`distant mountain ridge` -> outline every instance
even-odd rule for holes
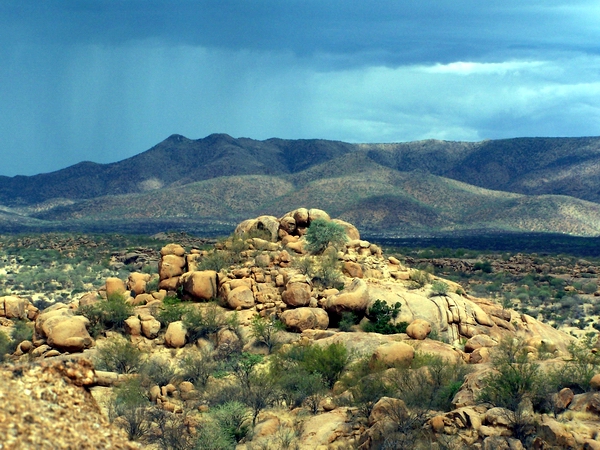
[[[600,138],[521,138],[476,142],[455,142],[434,140],[387,144],[353,144],[336,141],[233,138],[224,134],[214,134],[202,139],[192,140],[175,134],[145,152],[119,162],[104,164],[85,162],[51,173],[32,176],[0,177],[0,205],[4,205],[0,225],[10,217],[11,227],[22,216],[24,224],[61,222],[127,220],[205,220],[227,223],[253,215],[267,213],[276,215],[299,206],[319,207],[375,233],[405,233],[414,230],[438,232],[469,229],[488,229],[555,232],[588,235],[600,235]]]

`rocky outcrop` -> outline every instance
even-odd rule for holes
[[[329,317],[325,311],[320,308],[301,307],[294,309],[287,310],[280,314],[280,319],[287,328],[293,331],[300,332],[310,329],[317,329],[326,330],[329,324]]]
[[[77,352],[92,346],[93,341],[87,330],[87,326],[89,326],[89,321],[86,317],[79,315],[75,315],[73,310],[62,304],[58,304],[53,307],[48,308],[37,317],[35,325],[35,340],[38,345],[44,342],[48,345],[61,351]]]

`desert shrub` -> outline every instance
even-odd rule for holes
[[[493,269],[491,263],[488,261],[479,261],[474,264],[473,269],[477,271],[478,270],[480,270],[485,273],[492,273]]]
[[[143,364],[141,351],[127,339],[119,336],[120,337],[114,337],[108,340],[102,345],[98,347],[96,358],[96,367],[101,370],[105,370],[124,374],[137,373],[141,368]]]
[[[232,362],[234,374],[238,379],[241,385],[245,388],[250,388],[250,379],[256,365],[262,362],[264,356],[245,352],[243,352]]]
[[[342,313],[338,326],[340,331],[346,332],[351,331],[351,327],[359,322],[360,319],[358,315],[353,312],[347,311]]]
[[[313,345],[297,345],[292,347],[280,356],[284,359],[297,365],[308,373],[321,375],[327,386],[331,388],[338,379],[350,360],[350,355],[346,347],[340,343],[334,343],[324,347]]]
[[[377,373],[362,377],[349,389],[352,394],[352,404],[358,408],[359,413],[365,417],[368,418],[374,406],[381,398],[392,394],[392,390],[389,384]]]
[[[146,435],[144,440],[150,444],[154,444],[161,450],[196,450],[196,438],[188,430],[186,424],[188,420],[186,413],[180,414],[173,413],[157,408],[153,408],[148,411],[148,418],[152,425],[149,433]]]
[[[549,376],[553,383],[555,392],[567,386],[577,392],[586,392],[590,390],[590,382],[593,376],[600,371],[600,354],[593,352],[594,340],[592,333],[576,342],[571,343],[568,348],[570,355],[563,367],[551,372]]]
[[[318,407],[318,401],[327,389],[322,377],[319,373],[310,373],[298,367],[296,370],[285,371],[276,377],[274,377],[281,393],[282,398],[289,408],[298,407],[307,402],[311,411],[315,412]]]
[[[305,236],[308,243],[307,248],[312,254],[321,254],[330,245],[337,248],[345,243],[347,239],[347,236],[344,227],[334,222],[323,219],[315,219],[310,224]]]
[[[370,320],[364,323],[363,330],[367,332],[374,332],[382,334],[389,334],[404,333],[408,325],[405,321],[394,325],[392,322],[399,315],[401,306],[400,302],[396,302],[392,308],[385,301],[377,300],[369,307],[366,317]]]
[[[252,425],[256,425],[256,420],[261,411],[275,404],[279,397],[277,387],[272,381],[268,373],[262,372],[251,373],[249,377],[247,387],[242,390],[241,401],[251,409],[252,413]]]
[[[337,257],[337,251],[332,248],[325,251],[319,262],[318,266],[314,273],[313,278],[315,282],[325,288],[334,287],[339,289],[343,289],[342,272],[341,274],[340,263]]]
[[[211,411],[213,417],[231,441],[237,442],[241,441],[248,433],[250,429],[250,421],[252,416],[247,406],[238,401],[231,401],[218,406]]]
[[[266,318],[256,315],[252,320],[250,328],[251,330],[251,336],[259,342],[265,345],[270,353],[277,344],[277,336],[279,332],[285,329],[284,324],[274,316]]]
[[[20,320],[14,321],[14,326],[11,333],[11,336],[14,348],[13,351],[15,350],[18,345],[22,342],[26,340],[31,342],[33,335],[33,323],[28,321]]]
[[[594,282],[590,282],[585,284],[582,286],[582,291],[586,294],[593,294],[598,288],[597,284]]]
[[[146,383],[160,386],[164,386],[172,382],[176,376],[175,370],[168,359],[159,356],[155,356],[151,358],[142,366],[140,371],[144,380]]]
[[[299,271],[301,274],[306,275],[311,278],[314,276],[315,266],[314,262],[312,258],[308,256],[300,257],[295,258],[292,262],[292,267]]]
[[[440,280],[436,280],[432,283],[431,290],[431,296],[444,296],[448,293],[449,287],[446,283]]]
[[[216,370],[217,364],[208,352],[204,353],[199,351],[194,351],[185,355],[179,362],[179,375],[182,380],[191,382],[196,386],[206,387],[209,376]]]
[[[410,281],[412,282],[414,287],[421,288],[425,286],[431,281],[431,276],[427,271],[415,269],[410,271],[409,276]]]
[[[8,336],[4,333],[5,332],[0,331],[0,362],[3,362],[5,359],[7,354],[12,353],[11,349],[12,347],[12,343]]]
[[[234,450],[236,446],[235,441],[231,439],[215,420],[210,421],[204,421],[198,425],[196,439],[196,450]]]
[[[101,300],[94,304],[81,307],[78,309],[78,313],[87,317],[90,321],[90,333],[95,337],[108,330],[123,331],[124,329],[125,320],[133,314],[134,309],[132,305],[128,304],[123,296],[119,295],[114,295],[105,300]]]
[[[156,315],[156,319],[160,321],[162,327],[167,327],[170,323],[181,320],[184,315],[189,311],[188,305],[182,304],[180,299],[177,297],[166,296]]]
[[[198,265],[198,270],[213,270],[219,272],[224,269],[230,266],[232,262],[230,254],[224,251],[214,250],[213,252],[202,258]]]
[[[130,440],[136,440],[141,438],[149,433],[151,426],[149,411],[150,403],[141,384],[139,379],[131,378],[115,388],[111,399],[108,406],[109,414],[109,418],[116,423],[126,431]]]
[[[145,290],[147,293],[158,292],[159,282],[160,281],[158,277],[152,277],[151,280],[146,283],[146,286]],[[145,269],[150,266],[145,266],[144,269]],[[145,271],[144,271],[144,273],[149,273]]]
[[[216,304],[212,303],[207,307],[202,309],[193,307],[188,310],[182,318],[184,324],[187,330],[187,336],[191,342],[217,332],[220,328],[224,326],[226,321],[223,314],[218,308]]]

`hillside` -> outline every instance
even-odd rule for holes
[[[216,134],[195,141],[175,134],[146,152],[122,161],[104,165],[86,162],[52,173],[26,177],[0,178],[0,231],[59,229],[113,230],[118,223],[136,229],[136,223],[148,230],[158,230],[167,221],[175,226],[194,221],[225,229],[247,215],[267,214],[309,203],[353,222],[369,234],[392,236],[413,232],[442,233],[460,230],[485,230],[565,233],[586,236],[599,235],[600,169],[600,138],[526,138],[469,143],[432,140],[393,144],[357,144],[320,140],[292,140],[272,139],[261,141]]]

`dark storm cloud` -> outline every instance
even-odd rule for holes
[[[240,49],[281,52],[289,51],[298,56],[333,56],[335,61],[348,65],[373,64],[395,65],[416,63],[449,62],[459,60],[491,60],[510,55],[528,55],[552,51],[598,52],[598,47],[589,37],[597,35],[598,8],[591,2],[537,1],[423,1],[281,0],[259,1],[176,1],[128,0],[124,1],[83,1],[37,2],[6,1],[0,5],[0,15],[5,33],[41,42],[117,45],[135,40],[156,39],[175,45],[205,46],[234,50]]]

